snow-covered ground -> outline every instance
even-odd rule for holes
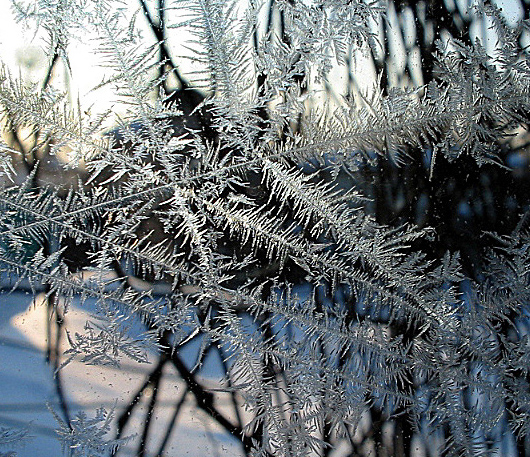
[[[0,426],[27,430],[30,436],[14,449],[0,447],[0,455],[7,450],[17,450],[17,457],[58,457],[64,454],[56,437],[57,422],[50,409],[60,412],[52,370],[45,362],[46,334],[45,330],[46,310],[40,296],[34,301],[30,294],[17,292],[10,294],[0,294]],[[114,407],[118,415],[129,402],[132,396],[144,381],[152,366],[125,360],[120,368],[90,366],[77,362],[73,362],[60,371],[71,410],[74,414],[81,409],[86,411],[89,417],[94,417],[97,408],[103,407],[108,411]],[[233,456],[242,455],[240,445],[229,437],[200,411],[194,408],[192,396],[188,394],[187,400],[177,419],[167,451],[167,456]],[[158,403],[161,407],[155,410],[153,418],[154,439],[151,443],[151,449],[157,449],[172,413],[183,392],[183,382],[174,371],[168,370],[164,375],[164,382],[159,390]],[[75,302],[66,316],[68,329],[80,331],[89,316]],[[222,375],[213,362],[207,374],[213,384]],[[144,419],[145,405],[133,415],[131,422],[139,426]],[[130,447],[122,450],[120,456],[135,455],[137,440]],[[141,427],[132,425],[125,434],[141,431]],[[228,402],[222,407],[227,417],[232,413]]]

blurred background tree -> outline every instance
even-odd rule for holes
[[[484,280],[483,270],[491,242],[488,232],[509,235],[527,226],[530,209],[530,138],[527,124],[513,128],[513,137],[499,143],[492,141],[491,147],[500,158],[500,162],[479,164],[471,155],[455,150],[453,160],[431,148],[409,148],[400,151],[400,163],[377,155],[361,165],[357,183],[372,200],[369,206],[379,224],[398,227],[405,223],[434,228],[435,238],[421,239],[416,245],[432,259],[439,258],[446,252],[460,253],[464,275],[479,282]],[[412,0],[396,0],[388,3],[386,20],[377,25],[379,37],[369,49],[381,92],[389,94],[395,87],[415,89],[421,97],[424,89],[435,78],[442,79],[450,70],[464,79],[486,78],[487,69],[481,74],[466,74],[466,68],[443,68],[435,56],[458,46],[473,45],[492,56],[491,65],[495,65],[498,29],[493,16],[475,14],[472,3],[466,1]],[[519,48],[513,52],[529,52],[530,39],[528,26],[530,2],[515,0],[502,5],[504,18],[518,38]],[[412,418],[405,413],[392,420],[399,448],[394,448],[395,455],[404,456],[414,455],[414,431]],[[374,401],[371,411],[373,440],[384,443],[382,432],[386,420]],[[419,333],[406,325],[391,325],[393,335],[402,335],[404,344],[411,344]],[[347,95],[358,96],[360,84],[353,68],[349,75]],[[530,456],[530,442],[527,436],[516,440],[517,456]],[[499,335],[507,335],[516,328],[505,321],[499,324]],[[417,389],[422,389],[421,381],[410,373],[409,382]],[[438,455],[435,447],[426,445],[426,455]],[[385,455],[384,446],[378,445],[375,455]],[[485,453],[493,452],[494,444]],[[442,453],[451,454],[450,448]],[[448,44],[450,37],[455,44]],[[443,149],[443,137],[439,147]]]

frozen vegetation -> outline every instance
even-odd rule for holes
[[[0,72],[0,110],[4,132],[0,145],[0,270],[2,277],[0,344],[2,395],[0,406],[0,456],[138,456],[215,455],[275,456],[530,456],[530,191],[528,126],[530,109],[529,4],[513,0],[501,9],[491,2],[328,0],[160,0],[147,2],[65,0],[11,1],[20,26],[44,38],[46,70],[37,84],[3,66]],[[86,34],[107,75],[90,93],[114,94],[104,110],[86,106],[82,94],[69,94],[70,57]],[[184,49],[194,65],[189,73],[179,67]]]

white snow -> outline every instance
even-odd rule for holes
[[[27,429],[31,437],[15,449],[18,457],[57,457],[62,455],[61,445],[56,438],[57,422],[48,408],[52,407],[60,416],[60,411],[51,368],[45,363],[46,331],[46,309],[40,296],[34,301],[29,293],[0,294],[0,426]],[[142,383],[153,366],[125,360],[120,368],[90,366],[74,361],[62,370],[61,374],[72,413],[80,409],[85,410],[89,417],[93,417],[97,408],[103,407],[110,411],[115,405],[118,416]],[[167,451],[167,456],[241,456],[241,447],[203,413],[194,408],[193,397],[189,393],[185,404],[177,419]],[[149,442],[152,450],[157,449],[163,436],[171,414],[183,391],[183,382],[173,370],[168,369],[164,374],[164,381],[159,391],[159,407],[155,411],[152,424],[154,440]],[[90,315],[75,302],[66,315],[68,329],[80,331]],[[133,415],[131,422],[135,425],[125,430],[125,435],[142,431],[140,426],[145,420],[145,409],[148,399],[144,399]],[[222,376],[219,367],[213,360],[207,370],[208,380],[214,384]],[[134,455],[138,440],[120,452],[120,456]],[[221,399],[223,411],[229,417],[232,411],[228,402]],[[150,360],[156,360],[155,354],[151,354]],[[6,451],[0,444],[0,453]]]

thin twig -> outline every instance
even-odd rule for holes
[[[187,395],[186,390],[176,404],[170,421],[167,427],[166,432],[157,452],[155,455],[158,457],[162,457],[163,454],[169,442],[170,437],[176,423],[176,420],[181,409],[185,402]]]
[[[163,17],[165,9],[163,0],[159,3],[159,7],[163,8],[159,11],[160,21],[157,25],[152,17],[144,0],[138,0],[142,8],[142,11],[160,47],[161,55],[161,61],[167,63],[172,68],[172,72],[180,84],[182,90],[190,88],[190,84],[186,80],[179,71],[177,65],[172,58],[170,54],[170,51],[166,43],[165,21]]]
[[[147,442],[149,435],[149,433],[152,422],[153,413],[156,406],[160,383],[161,383],[163,376],[163,367],[167,361],[167,357],[161,356],[157,368],[151,377],[151,381],[152,393],[145,419],[145,423],[142,434],[137,453],[137,457],[145,457]]]

